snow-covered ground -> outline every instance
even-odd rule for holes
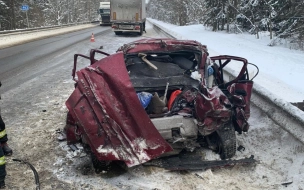
[[[178,26],[151,19],[148,20],[158,25],[170,34],[174,36],[178,39],[184,39],[195,40],[207,45],[210,55],[210,56],[225,55],[232,55],[246,58],[250,63],[254,63],[259,67],[260,71],[259,75],[254,80],[256,83],[270,91],[280,98],[288,102],[302,102],[304,99],[304,89],[303,85],[304,77],[303,75],[304,71],[304,52],[290,49],[287,44],[280,44],[277,46],[272,47],[268,46],[270,40],[267,33],[260,33],[260,39],[256,39],[255,35],[245,34],[228,34],[225,32],[214,32],[202,25]]]

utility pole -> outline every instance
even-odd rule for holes
[[[91,21],[91,0],[89,0],[89,6],[88,4],[89,12],[89,21]]]
[[[76,22],[75,21],[75,7],[74,0],[72,0],[72,5],[71,18],[72,23]]]
[[[11,29],[16,29],[16,25],[15,12],[15,0],[11,0],[11,16],[12,14],[11,19]]]
[[[29,10],[29,6],[27,4],[23,4],[21,7],[21,10],[24,12],[25,11],[27,23],[27,27],[29,28],[29,23],[27,11]]]
[[[25,12],[26,14],[27,24],[28,28],[30,28],[29,23],[27,11]]]
[[[70,9],[69,0],[67,0],[67,4],[68,14],[68,25],[70,21]]]

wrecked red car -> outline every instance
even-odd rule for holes
[[[249,63],[246,59],[233,56],[223,56],[209,57],[207,47],[196,41],[167,39],[144,39],[123,45],[115,54],[110,55],[99,50],[91,50],[90,55],[76,54],[74,58],[74,67],[72,74],[75,81],[75,89],[66,102],[68,111],[66,130],[68,144],[80,143],[91,153],[93,164],[96,170],[103,169],[113,161],[122,161],[129,167],[147,162],[152,159],[179,153],[183,150],[192,151],[199,147],[206,146],[219,153],[220,157],[224,159],[234,157],[236,150],[236,131],[240,133],[247,132],[249,128],[248,119],[250,115],[250,100],[253,82],[249,77],[247,67]],[[240,73],[235,77],[225,77],[224,69],[230,62],[241,62]],[[91,65],[76,72],[78,56],[89,59]],[[99,60],[94,59],[97,52],[107,56]]]

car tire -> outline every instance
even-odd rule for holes
[[[95,173],[98,174],[104,171],[109,171],[110,169],[110,163],[112,162],[108,161],[98,160],[96,156],[95,157],[94,153],[91,152],[91,159],[94,169],[95,169]]]
[[[236,154],[236,137],[235,130],[232,124],[233,123],[230,123],[226,124],[218,130],[217,131],[218,137],[217,141],[218,147],[218,153],[220,154],[220,158],[223,159],[228,159],[232,157]]]
[[[117,35],[121,35],[123,33],[119,31],[116,32],[113,32]]]
[[[143,29],[144,31],[142,23],[140,26],[140,30],[139,35],[141,36],[143,33]]]

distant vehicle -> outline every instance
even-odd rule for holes
[[[110,25],[110,2],[100,2],[99,12],[100,16],[100,23],[101,27],[103,25]]]
[[[189,153],[199,148],[207,147],[217,152],[222,159],[230,159],[236,154],[236,131],[240,133],[249,131],[250,100],[253,82],[249,75],[247,67],[250,63],[244,58],[226,55],[210,57],[206,46],[196,41],[167,39],[144,39],[127,44],[119,48],[117,52],[111,55],[96,49],[91,51],[90,56],[75,54],[72,75],[76,82],[74,91],[66,102],[68,113],[66,126],[67,140],[69,144],[81,143],[86,151],[91,155],[93,164],[97,172],[108,168],[111,162],[123,162],[129,167],[141,164],[159,157],[178,155],[184,151]],[[229,77],[225,80],[224,70],[229,63],[233,64],[240,63],[239,74],[235,77]],[[77,60],[78,56],[90,59],[91,65],[81,70],[76,73]],[[108,56],[99,60],[94,57],[97,52]]]
[[[117,36],[125,32],[134,32],[139,34],[142,35],[145,30],[146,14],[146,7],[145,0],[111,0],[111,21],[113,30]]]

